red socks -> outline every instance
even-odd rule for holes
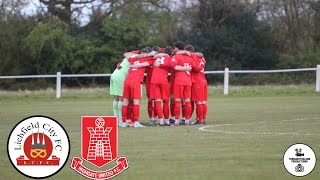
[[[180,111],[181,101],[175,101],[175,105],[174,109],[175,119],[179,119],[180,113]]]
[[[149,119],[151,119],[153,116],[153,109],[154,111],[153,102],[152,101],[148,101],[148,108],[147,106],[148,110]]]
[[[140,109],[140,105],[134,104],[133,109],[133,121],[135,122],[139,120]]]
[[[127,114],[128,108],[128,106],[123,105],[122,108],[122,122],[125,123],[127,119],[127,115],[129,114]]]
[[[202,104],[203,108],[203,118],[206,119],[207,111],[207,104]]]
[[[164,100],[163,103],[163,111],[164,119],[169,119],[169,104],[168,100]]]
[[[186,118],[186,103],[185,103],[181,105],[182,113],[182,117],[185,118]]]
[[[186,120],[190,120],[191,114],[191,102],[189,101],[187,102],[185,102],[185,116]]]
[[[171,116],[176,116],[174,115],[175,113],[175,105],[176,104],[172,103],[170,105],[170,112]]]
[[[162,119],[163,117],[163,113],[161,105],[161,101],[155,101],[155,106],[156,112],[158,116],[159,119]]]
[[[196,107],[196,112],[198,119],[198,120],[201,124],[203,120],[203,104],[197,104]]]

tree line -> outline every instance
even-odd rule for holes
[[[315,67],[320,61],[320,0],[314,0],[163,0],[38,0],[34,1],[20,0],[0,0],[0,75],[54,74],[59,71],[65,74],[98,73],[111,73],[118,62],[122,60],[122,53],[147,46],[162,46],[171,45],[178,40],[194,45],[196,49],[204,54],[207,60],[206,70],[221,70],[225,67],[232,69],[269,69]],[[74,79],[63,80],[67,86],[94,84],[106,84],[106,79]],[[1,80],[1,88],[14,88],[19,84],[21,80]],[[31,13],[22,10],[37,1],[36,11]],[[46,84],[51,80],[39,80],[37,85]],[[83,23],[85,14],[88,22]]]

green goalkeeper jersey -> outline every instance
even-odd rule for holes
[[[111,78],[113,78],[117,80],[125,82],[124,81],[128,73],[128,71],[130,66],[130,62],[125,58],[124,58],[120,65],[122,68],[120,69],[116,68],[113,73],[112,72]]]

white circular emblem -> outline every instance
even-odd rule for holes
[[[33,178],[45,178],[53,175],[63,168],[68,159],[70,151],[70,142],[67,134],[63,127],[58,122],[51,118],[44,116],[31,116],[21,121],[14,127],[9,136],[7,146],[8,155],[11,163],[19,172],[28,177]]]
[[[305,176],[312,172],[316,164],[316,156],[313,150],[308,146],[304,144],[294,144],[289,147],[286,151],[283,157],[284,166],[289,173],[295,176]]]

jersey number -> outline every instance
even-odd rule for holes
[[[158,59],[157,57],[156,62],[160,64],[164,64],[164,62],[165,58],[163,57],[159,58]]]

